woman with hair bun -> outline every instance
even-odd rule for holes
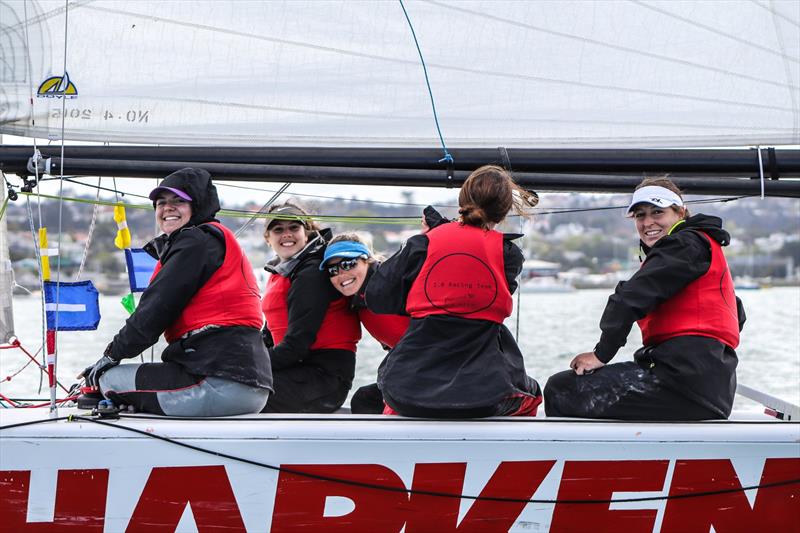
[[[427,231],[408,240],[402,249],[378,268],[367,285],[366,304],[375,313],[411,315],[410,325],[406,333],[389,353],[379,369],[378,382],[387,406],[383,413],[418,417],[463,418],[494,416],[535,416],[542,397],[538,383],[526,374],[522,356],[512,335],[502,322],[512,313],[512,298],[523,263],[522,251],[511,241],[522,235],[500,233],[494,229],[512,209],[524,216],[524,208],[534,206],[539,199],[534,194],[519,187],[505,170],[496,166],[484,166],[473,172],[464,183],[459,194],[460,220],[429,223]]]

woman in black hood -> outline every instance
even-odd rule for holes
[[[83,372],[88,385],[96,387],[117,405],[129,405],[139,411],[176,416],[223,416],[258,412],[264,407],[272,387],[269,357],[261,339],[260,329],[262,324],[259,293],[251,265],[231,232],[214,217],[220,208],[216,189],[207,170],[186,168],[167,176],[150,194],[155,209],[156,221],[163,233],[144,247],[159,262],[136,310],[107,347],[102,358]],[[169,344],[161,355],[162,362],[118,365],[121,360],[135,357],[156,342],[162,332]]]
[[[730,235],[721,227],[721,218],[699,214],[690,216],[677,187],[666,177],[645,179],[634,192],[628,211],[636,226],[645,259],[640,268],[628,281],[620,282],[609,299],[600,322],[601,336],[594,350],[576,355],[570,364],[571,369],[551,376],[544,390],[546,415],[551,416],[652,420],[695,420],[727,418],[731,411],[736,385],[737,347],[745,316],[741,301],[735,296],[733,284],[722,248],[730,243]],[[634,321],[641,327],[644,346],[634,353],[634,361],[607,365],[625,343]]]

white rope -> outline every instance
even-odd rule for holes
[[[765,197],[765,179],[763,165],[761,149],[760,145],[757,146],[758,155],[760,182],[761,199],[763,200]]]
[[[98,203],[95,203],[92,214],[92,216],[82,258],[76,277],[76,281],[80,281],[87,259],[96,223],[97,215],[99,209],[99,201],[102,179],[101,177],[98,177],[98,185],[96,193],[96,200]]]

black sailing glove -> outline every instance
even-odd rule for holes
[[[86,384],[88,386],[99,388],[99,379],[101,375],[111,368],[120,364],[120,360],[112,359],[109,355],[104,355],[94,364],[86,368],[79,377],[82,376],[85,378]]]

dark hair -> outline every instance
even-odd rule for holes
[[[535,193],[526,190],[519,186],[505,169],[494,165],[486,165],[477,169],[468,176],[461,188],[459,195],[459,213],[464,224],[487,229],[490,223],[500,223],[512,209],[521,216],[530,216],[524,208],[537,206],[538,197]]]
[[[635,190],[648,186],[656,186],[665,188],[675,193],[683,200],[683,193],[678,186],[673,183],[669,178],[667,174],[654,177],[645,177],[635,188]],[[690,215],[688,208],[684,205],[682,208],[678,206],[672,205],[671,208],[680,214],[682,209],[685,217],[689,217]]]
[[[321,229],[319,225],[313,220],[309,211],[301,204],[293,200],[287,200],[282,203],[272,205],[268,208],[267,213],[272,213],[280,209],[288,207],[293,209],[300,215],[308,218],[300,218],[296,219],[306,228],[306,233],[307,235],[312,232],[319,232]],[[280,219],[270,218],[265,219],[265,237],[271,223]]]

